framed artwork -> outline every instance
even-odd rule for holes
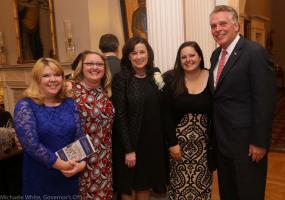
[[[250,40],[251,40],[251,21],[249,19],[245,19],[244,22],[244,37]]]
[[[147,39],[147,23],[146,4],[146,0],[120,0],[121,11],[122,15],[123,27],[125,40],[129,39],[131,37],[135,36],[139,36],[144,38]]]
[[[31,63],[42,57],[47,57],[56,58],[56,43],[54,21],[53,0],[13,0],[14,8],[14,16],[15,20],[17,37],[18,57],[18,63]]]

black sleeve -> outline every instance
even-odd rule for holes
[[[164,115],[163,120],[164,130],[168,147],[174,146],[178,144],[178,141],[176,135],[176,126],[173,108],[173,104],[172,104],[174,100],[173,95],[173,91],[171,87],[172,78],[171,75],[167,74],[164,75],[165,86],[163,90],[163,117]]]
[[[273,63],[266,50],[259,45],[255,43],[250,43],[252,48],[251,52],[250,73],[250,79],[252,102],[253,121],[252,132],[250,136],[250,143],[257,146],[263,147],[268,149],[270,145],[271,138],[272,122],[275,107],[276,91],[275,72],[273,67]]]
[[[129,153],[134,151],[134,146],[132,143],[128,127],[128,117],[127,108],[126,89],[127,85],[126,78],[123,73],[120,72],[115,75],[113,79],[112,86],[112,101],[115,108],[115,125],[114,123],[116,133],[120,137],[118,137],[122,142],[125,152],[125,153]]]

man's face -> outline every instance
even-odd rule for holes
[[[221,12],[214,13],[210,18],[211,33],[212,33],[214,39],[222,48],[226,49],[235,38],[238,33],[239,26],[237,22],[233,22],[232,17],[230,13],[225,11],[221,11]]]

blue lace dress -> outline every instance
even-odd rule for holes
[[[24,156],[23,159],[23,179],[22,192],[24,200],[32,197],[35,199],[55,198],[76,199],[78,198],[78,175],[68,178],[67,178],[59,171],[53,168],[52,167],[57,158],[54,152],[67,145],[83,135],[80,123],[79,115],[73,100],[69,98],[65,99],[59,106],[50,107],[37,104],[29,98],[24,98],[17,103],[14,113],[14,123],[16,132],[23,147]]]

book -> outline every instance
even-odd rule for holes
[[[79,161],[83,160],[84,159],[94,153],[95,151],[94,147],[91,141],[91,139],[89,135],[86,135],[77,140],[54,153],[61,159],[65,161],[75,159]]]

